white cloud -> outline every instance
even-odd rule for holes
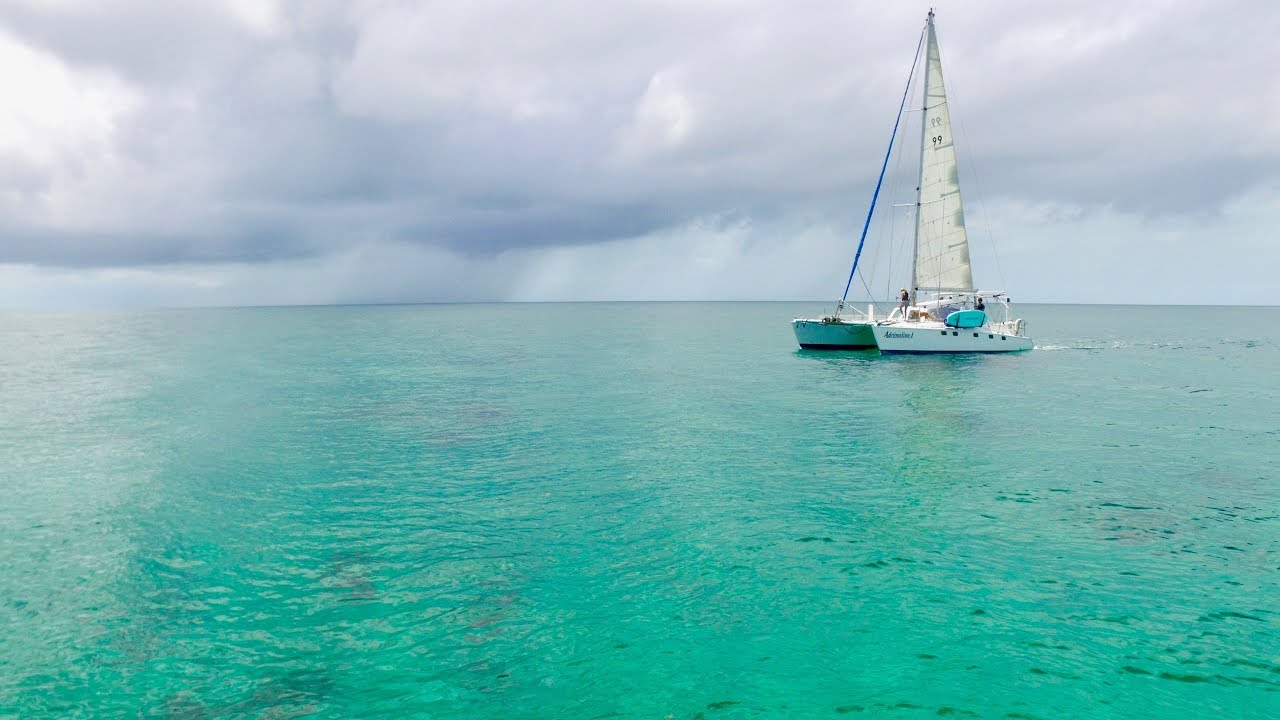
[[[75,171],[75,164],[109,155],[113,149],[112,140],[121,116],[138,104],[138,93],[109,73],[92,70],[73,70],[55,56],[23,44],[9,34],[0,31],[0,85],[7,100],[0,104],[0,153],[34,164],[44,171]]]
[[[653,153],[661,153],[678,148],[694,131],[696,123],[695,109],[691,100],[682,88],[678,71],[667,70],[654,75],[635,109],[631,123],[622,130],[620,141],[620,157],[624,159],[642,159]]]
[[[245,28],[253,34],[265,36],[270,36],[280,31],[283,21],[281,7],[279,0],[223,0],[231,16]]]
[[[593,49],[602,50],[584,31],[583,23],[600,17],[600,11],[583,5],[582,16],[553,7],[483,1],[463,4],[443,2],[374,4],[356,20],[357,34],[351,57],[338,68],[333,85],[338,105],[348,113],[395,122],[436,119],[454,112],[479,112],[519,119],[559,114],[568,110],[574,94],[591,85],[597,59],[580,55]]]

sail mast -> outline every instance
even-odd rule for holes
[[[925,32],[927,38],[924,49],[926,59],[923,90],[921,98],[922,108],[921,107],[920,153],[918,167],[915,222],[912,246],[912,252],[910,301],[913,305],[917,299],[917,267],[919,251],[919,240],[921,221],[921,205],[924,169],[924,161],[926,130],[926,116],[929,93],[930,69],[928,59],[932,54],[936,40],[933,30],[933,12],[931,8],[927,17]]]

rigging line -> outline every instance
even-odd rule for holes
[[[914,242],[914,237],[908,232],[898,239],[896,247],[891,236],[890,272],[885,279],[886,287],[885,298],[896,297],[896,293],[892,290],[893,278],[892,270],[893,258],[897,257],[909,266],[904,256],[909,256],[911,247]],[[902,167],[907,154],[902,146],[900,146],[895,171],[896,182],[902,182]],[[913,227],[918,221],[918,215],[919,207],[918,198],[913,197],[909,205],[912,209],[906,213]],[[921,79],[917,76],[912,78],[909,92],[915,93],[920,85]],[[905,286],[914,282],[914,278],[909,277],[901,284]],[[919,185],[922,180],[916,176],[914,184]],[[924,123],[925,115],[921,111],[920,122]],[[896,223],[896,213],[892,222]]]
[[[894,242],[898,215],[895,211],[896,206],[891,206],[887,212],[890,216],[888,224],[881,221],[879,236],[876,246],[874,268],[881,267],[881,256],[887,256],[887,267],[884,278],[886,285],[885,293],[881,298],[887,298],[892,293],[888,284],[892,282],[895,247]],[[901,178],[901,166],[903,155],[902,144],[899,144],[896,151],[895,172],[890,177],[889,199],[897,197]],[[868,277],[864,267],[858,269],[857,275],[870,301],[879,309],[879,303],[869,285]],[[886,212],[882,210],[882,215]]]
[[[990,217],[985,205],[985,196],[981,188],[980,177],[964,124],[963,115],[959,115],[965,153],[973,173],[975,188],[978,195],[979,204],[982,211],[984,228],[986,232],[1000,280],[1000,288],[1007,288],[1006,281],[999,258],[996,242],[991,229]],[[951,96],[952,102],[956,94],[953,81]]]
[[[889,209],[890,219],[887,243],[882,237],[881,244],[887,248],[888,260],[888,266],[885,277],[885,293],[881,298],[888,298],[895,295],[892,289],[895,252],[902,252],[899,248],[895,247],[896,229],[898,215],[895,204]],[[891,178],[890,199],[898,198],[903,177],[902,166],[906,155],[903,144],[899,144],[895,164],[895,171]],[[913,93],[919,79],[914,77],[909,80],[908,93]],[[905,248],[905,237],[901,243]],[[912,215],[913,223],[916,216]],[[869,296],[871,291],[868,289]]]
[[[874,261],[872,267],[879,270],[884,264],[882,258],[888,254],[888,274],[892,273],[892,257],[891,246],[894,229],[894,215],[890,209],[890,216],[888,224],[881,218],[878,226],[879,230],[875,248]],[[870,300],[874,303],[875,297],[869,287],[865,267],[859,269],[858,276]],[[895,198],[897,191],[897,172],[895,168],[895,174],[890,176],[890,187],[887,192],[890,199]],[[901,143],[897,148],[899,157],[901,153]],[[882,208],[881,216],[886,212]]]
[[[888,298],[896,295],[892,289],[895,253],[903,252],[907,243],[907,237],[896,238],[896,228],[898,216],[896,205],[889,209],[890,219],[887,242],[882,232],[881,240],[877,250],[877,254],[881,253],[880,246],[887,248],[888,260],[888,268],[884,279],[885,283],[885,292],[882,298]],[[906,154],[903,150],[903,146],[899,144],[896,155],[895,172],[891,177],[890,198],[897,197],[902,179],[902,165]],[[870,299],[875,303],[874,295],[870,289],[865,275],[860,268],[858,275]],[[895,239],[901,240],[900,247],[895,246]],[[911,214],[913,222],[916,217]]]
[[[904,91],[891,136],[890,143],[883,162],[871,203],[864,225],[853,263],[840,304],[844,304],[862,252],[866,236],[884,178],[885,171],[891,155],[896,134],[901,121],[903,110],[920,55],[920,50],[923,45],[926,32],[922,30],[909,75],[907,85]]]

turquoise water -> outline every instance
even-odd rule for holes
[[[837,717],[1144,718],[1280,717],[1280,342],[1256,309],[1023,306],[1039,349],[1014,356],[904,357],[796,351],[788,319],[822,310],[811,303],[485,305],[0,314],[0,718],[833,718]]]

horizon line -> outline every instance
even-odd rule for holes
[[[806,300],[748,300],[744,299],[656,300],[617,299],[613,300],[460,300],[303,303],[224,305],[110,305],[90,306],[86,305],[0,306],[0,312],[37,312],[187,310],[279,309],[299,308],[394,307],[461,305],[536,305],[571,304],[810,304],[835,305],[836,301]],[[1218,304],[1141,302],[1093,302],[1029,301],[1012,303],[1017,305],[1080,306],[1105,307],[1133,306],[1144,307],[1200,307],[1207,308],[1280,307],[1280,305],[1260,305],[1256,303]],[[896,305],[897,299],[863,300],[845,303],[846,307],[855,308],[856,304],[869,303],[880,305]]]

